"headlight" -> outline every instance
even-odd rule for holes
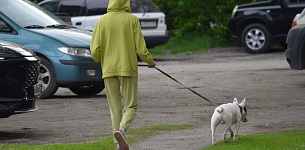
[[[64,53],[75,56],[91,57],[91,53],[89,49],[85,48],[81,48],[65,47],[61,47],[56,49],[58,49],[58,50]]]
[[[8,46],[10,47],[6,46],[2,46],[5,47],[6,47],[10,49],[14,50],[24,56],[32,56],[34,55],[30,52],[25,50],[25,49],[18,47]]]
[[[40,61],[35,57],[25,57],[25,59],[27,59],[29,61]]]
[[[238,5],[236,5],[233,10],[232,13],[232,18],[233,18],[238,8]]]

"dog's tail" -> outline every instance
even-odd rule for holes
[[[217,110],[217,111],[219,114],[223,112],[223,108],[221,106],[220,109]]]

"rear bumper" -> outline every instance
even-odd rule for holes
[[[166,44],[169,40],[170,36],[169,35],[169,31],[167,31],[165,35],[151,36],[144,36],[145,41],[148,48],[152,48],[156,46]]]

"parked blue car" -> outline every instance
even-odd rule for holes
[[[43,85],[43,90],[41,98],[48,98],[54,95],[58,88],[59,87],[66,87],[76,94],[88,96],[89,95],[94,95],[100,92],[104,89],[104,83],[102,77],[100,64],[95,62],[91,57],[90,44],[92,32],[77,29],[67,24],[63,21],[47,11],[28,0],[1,0],[0,7],[0,39],[21,45],[33,51],[41,59],[40,74],[39,82]]]

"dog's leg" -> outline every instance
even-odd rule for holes
[[[227,143],[227,132],[230,128],[231,130],[231,125],[227,125],[226,123],[226,128],[223,135],[224,142]]]
[[[234,135],[234,133],[232,129],[231,128],[229,129],[231,137],[235,136]]]
[[[215,136],[216,126],[212,125],[211,124],[212,137],[212,145],[215,145],[216,144],[215,140]]]
[[[235,127],[235,131],[233,139],[233,141],[237,141],[237,138],[240,125],[240,121],[238,121],[237,123],[236,121]]]
[[[212,145],[215,145],[216,144],[215,137],[216,128],[219,124],[221,121],[220,119],[213,115],[211,119],[211,124],[212,138]]]

